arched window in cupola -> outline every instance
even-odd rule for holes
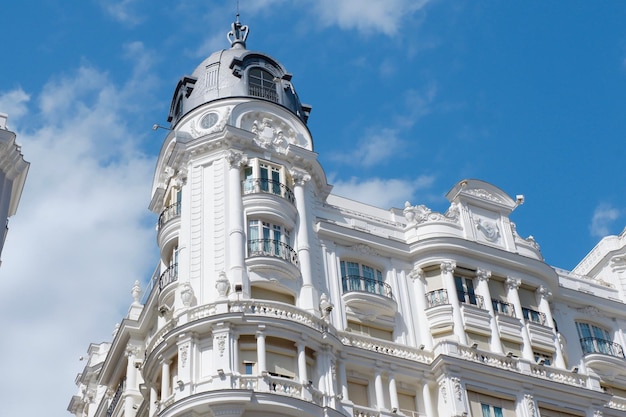
[[[276,86],[275,77],[269,72],[261,68],[255,67],[248,70],[248,91],[249,95],[272,101],[278,103],[278,96]]]

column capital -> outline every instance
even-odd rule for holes
[[[476,272],[476,276],[479,280],[480,281],[487,281],[490,279],[491,275],[491,271],[485,269],[479,268],[478,268]]]
[[[449,260],[445,260],[447,261],[442,261],[440,265],[440,268],[442,272],[453,273],[456,267],[456,265],[455,261]]]
[[[520,279],[509,276],[507,276],[505,280],[505,284],[508,288],[518,290],[521,284],[521,280]]]
[[[295,168],[289,170],[295,185],[299,186],[303,186],[306,182],[310,181],[311,177],[308,173],[307,171],[301,169]]]
[[[537,288],[536,293],[543,299],[547,300],[547,301],[551,300],[552,296],[552,292],[545,286],[542,285]]]
[[[230,150],[226,152],[225,158],[229,163],[231,168],[239,168],[247,164],[248,160],[247,156],[243,153]]]
[[[415,267],[415,268],[410,271],[409,270],[408,277],[414,281],[418,279],[423,279],[424,277],[424,273],[423,269],[419,267]]]

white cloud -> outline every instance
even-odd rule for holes
[[[100,3],[104,10],[117,21],[130,26],[134,26],[141,23],[142,19],[133,8],[138,2],[138,0],[121,0],[117,1],[111,0],[102,0]]]
[[[27,114],[28,110],[27,105],[30,99],[30,96],[20,88],[19,88],[0,95],[0,113],[4,113],[10,116],[7,123],[7,128],[12,131],[12,122],[17,122],[22,117]]]
[[[601,238],[610,234],[610,227],[613,222],[619,218],[621,214],[620,210],[615,208],[610,205],[605,203],[601,203],[596,207],[589,227],[591,235],[594,237]]]
[[[405,128],[410,128],[415,125],[416,122],[433,111],[433,103],[437,95],[437,85],[432,83],[425,87],[424,91],[420,91],[412,89],[409,90],[405,93],[404,98],[406,112],[397,114],[395,122],[398,126]]]
[[[407,16],[424,7],[430,0],[387,0],[383,1],[377,0],[314,0],[314,9],[322,23],[327,26],[337,25],[342,29],[355,29],[364,33],[379,32],[389,36],[394,35],[400,31],[401,21]]]
[[[145,281],[156,262],[154,238],[154,217],[147,211],[154,160],[141,152],[140,145],[141,135],[131,130],[123,120],[133,115],[128,111],[146,96],[142,85],[133,78],[121,87],[112,83],[104,73],[89,67],[81,67],[72,74],[50,81],[36,99],[37,109],[16,108],[18,116],[29,111],[32,116],[27,130],[21,130],[19,123],[14,126],[25,158],[31,165],[17,214],[11,218],[0,270],[0,281],[4,284],[0,296],[0,315],[12,318],[3,322],[3,331],[9,343],[0,344],[0,364],[4,377],[0,381],[0,392],[11,392],[21,385],[38,392],[39,400],[29,404],[29,415],[63,414],[75,389],[72,379],[81,368],[77,358],[86,351],[89,341],[109,340],[113,326],[124,315],[131,300],[130,289],[135,280]],[[24,403],[18,397],[6,397],[2,411],[8,415],[23,414]],[[28,96],[20,90],[0,93],[0,104],[16,98],[24,107]],[[39,125],[31,126],[33,119],[40,120]]]
[[[426,190],[431,187],[434,182],[435,177],[423,175],[411,180],[371,178],[362,181],[355,177],[353,177],[346,181],[337,181],[333,183],[333,189],[332,193],[341,196],[375,206],[381,208],[404,207],[404,202],[417,200],[417,192]]]
[[[387,162],[396,155],[403,145],[403,143],[398,137],[398,132],[393,129],[385,128],[377,129],[371,128],[366,132],[365,136],[361,139],[352,148],[352,152],[342,153],[335,153],[329,156],[333,160],[354,166],[369,167]]]

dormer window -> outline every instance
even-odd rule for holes
[[[272,101],[278,103],[278,95],[276,89],[275,77],[267,71],[260,68],[251,68],[248,73],[248,90],[250,95]]]

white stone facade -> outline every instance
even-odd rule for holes
[[[422,205],[386,210],[332,195],[306,123],[311,108],[296,101],[290,75],[271,57],[244,49],[248,29],[236,22],[231,33],[232,48],[226,53],[214,54],[177,86],[170,112],[171,130],[165,139],[155,172],[150,209],[159,214],[157,236],[161,263],[142,299],[138,282],[132,289],[133,303],[110,343],[90,346],[86,369],[76,378],[79,389],[67,409],[78,417],[303,416],[385,417],[488,416],[626,416],[625,307],[626,233],[603,240],[573,273],[547,266],[533,237],[521,238],[508,216],[524,199],[519,195],[515,200],[493,185],[477,180],[462,180],[447,193],[450,208],[439,214]]]
[[[0,220],[6,225],[0,233],[0,254],[2,251],[8,230],[8,218],[16,214],[30,164],[25,161],[21,152],[21,148],[16,142],[16,134],[7,129],[7,122],[8,116],[0,112]]]

